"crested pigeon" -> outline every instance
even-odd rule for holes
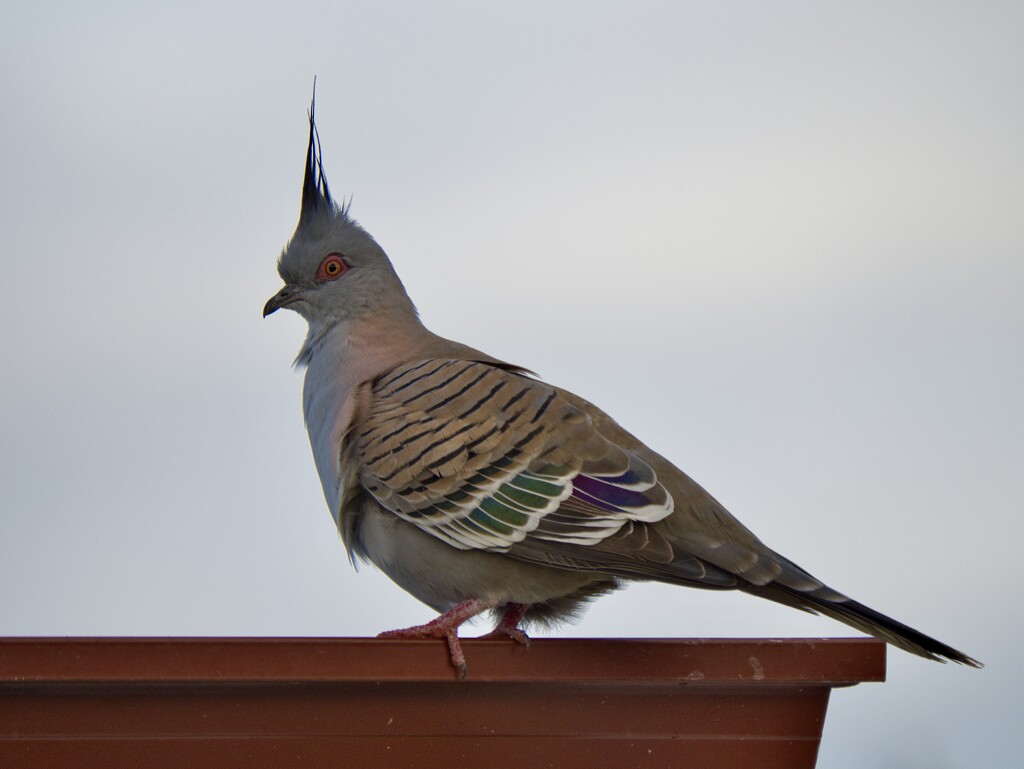
[[[583,398],[543,382],[524,369],[430,332],[423,324],[383,248],[330,196],[314,118],[315,97],[309,112],[309,130],[299,223],[277,264],[284,286],[264,305],[264,318],[282,307],[297,311],[308,323],[308,332],[295,363],[306,368],[303,395],[305,421],[324,495],[351,561],[368,561],[441,616],[426,624],[380,634],[385,638],[445,638],[452,663],[462,678],[467,667],[458,636],[459,625],[480,614],[493,611],[497,624],[492,634],[528,644],[522,624],[572,619],[587,601],[639,579],[710,589],[736,589],[792,607],[827,615],[921,657],[981,667],[973,658],[839,593],[767,546],[694,481]]]

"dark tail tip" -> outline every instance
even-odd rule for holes
[[[913,654],[935,661],[944,662],[949,661],[979,669],[984,667],[981,662],[921,632],[851,599],[839,600],[815,595],[813,591],[805,592],[775,582],[760,586],[748,585],[741,588],[746,592],[781,603],[823,614]],[[838,594],[828,589],[831,597]]]

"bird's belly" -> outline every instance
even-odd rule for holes
[[[607,582],[608,576],[596,572],[567,570],[517,560],[501,553],[456,549],[372,504],[365,509],[359,532],[359,553],[389,576],[394,582],[419,600],[442,613],[463,600],[474,598],[496,603],[544,604],[574,595],[595,582]]]

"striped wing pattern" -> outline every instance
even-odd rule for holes
[[[670,515],[674,502],[649,465],[596,433],[588,416],[553,389],[523,375],[482,362],[453,359],[429,359],[400,366],[374,382],[367,414],[353,434],[361,484],[382,506],[456,548],[504,551],[527,538],[585,545],[594,544],[619,531],[628,521],[653,522]]]

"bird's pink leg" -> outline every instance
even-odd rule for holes
[[[502,638],[507,637],[529,648],[530,640],[525,631],[518,627],[529,608],[529,604],[511,603],[506,605],[503,615],[494,630],[479,638]]]
[[[428,623],[403,629],[381,632],[377,638],[401,639],[443,638],[447,640],[451,661],[458,672],[460,680],[466,677],[467,666],[458,636],[458,629],[461,624],[483,612],[495,607],[493,603],[474,598],[462,602]]]

